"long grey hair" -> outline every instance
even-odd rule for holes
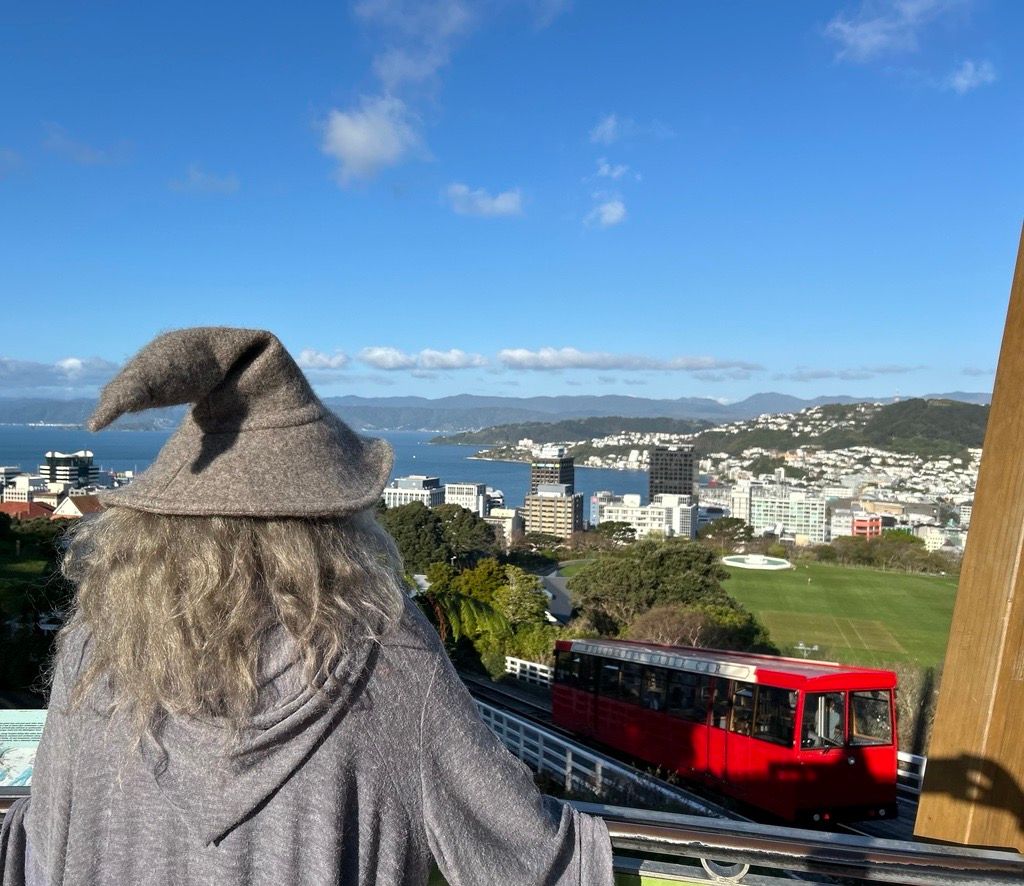
[[[221,717],[238,727],[255,711],[259,689],[259,663],[263,644],[272,632],[283,627],[301,653],[303,679],[312,685],[320,673],[338,663],[352,637],[381,634],[400,617],[402,598],[400,558],[393,542],[369,510],[343,519],[321,519],[164,516],[116,506],[78,524],[70,533],[61,571],[76,586],[72,613],[57,642],[64,643],[69,633],[84,626],[90,636],[89,655],[70,698],[77,705],[99,681],[107,681],[116,706],[130,715],[139,738],[154,731],[163,715],[178,714]]]

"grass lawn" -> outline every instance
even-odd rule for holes
[[[819,650],[813,656],[870,666],[905,661],[930,666],[941,664],[945,651],[957,582],[955,577],[925,576],[811,563],[780,572],[728,569],[732,577],[723,584],[728,592],[758,616],[770,631],[771,638],[784,654],[799,655],[792,647],[801,641],[808,646],[818,644]]]
[[[588,563],[580,561],[581,562],[573,562],[559,568],[558,575],[565,578],[568,578],[580,571]]]

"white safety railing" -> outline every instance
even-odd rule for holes
[[[568,790],[587,792],[603,798],[616,798],[636,804],[661,803],[667,801],[698,814],[723,817],[726,812],[715,804],[664,783],[624,764],[618,763],[564,737],[549,731],[535,723],[478,699],[474,699],[483,720],[515,756],[535,771],[551,777]]]
[[[549,686],[553,683],[554,669],[545,665],[509,656],[505,657],[505,671],[519,679],[532,683]]]
[[[898,754],[898,766],[897,770],[899,786],[915,796],[920,794],[927,763],[927,757],[912,754],[901,751]]]

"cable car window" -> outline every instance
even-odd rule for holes
[[[804,702],[802,716],[802,730],[801,747],[806,748],[824,748],[842,746],[845,740],[845,692],[831,692],[829,693],[806,693]]]
[[[852,691],[850,698],[850,743],[854,745],[886,745],[892,743],[892,726],[890,708],[890,693],[886,690]]]
[[[795,733],[796,707],[797,691],[762,685],[758,687],[754,723],[754,737],[789,747],[793,745]]]
[[[556,659],[555,682],[561,684],[572,686],[576,684],[576,674],[573,665],[573,653],[566,651],[558,651],[556,654]]]
[[[581,654],[579,658],[578,681],[578,688],[591,692],[594,690],[595,677],[598,659],[591,655]]]
[[[608,662],[602,662],[600,673],[600,686],[599,691],[601,695],[609,698],[616,699],[620,698],[621,693],[620,686],[621,667],[618,663]]]
[[[755,695],[756,686],[737,682],[732,697],[732,714],[730,731],[743,735],[752,735],[752,729]]]
[[[728,728],[730,710],[732,706],[730,681],[718,677],[712,678],[708,687],[709,696],[713,696],[711,725],[723,729]]]
[[[682,671],[671,671],[669,679],[667,711],[672,715],[691,722],[702,723],[706,722],[711,690],[710,677]]]
[[[593,657],[569,651],[559,651],[556,656],[555,682],[560,684],[586,690],[592,690],[593,682]]]
[[[621,688],[621,700],[640,705],[641,697],[641,689],[643,666],[634,662],[625,662],[622,667]]]
[[[668,673],[665,668],[655,667],[644,667],[643,676],[641,703],[645,708],[656,711],[661,711],[665,709],[668,678]]]

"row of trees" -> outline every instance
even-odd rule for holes
[[[815,546],[808,551],[807,555],[819,561],[917,573],[950,573],[959,571],[959,562],[945,553],[928,551],[923,540],[909,532],[901,530],[890,530],[875,538],[851,537],[839,537],[830,544]]]
[[[524,563],[535,566],[554,565],[548,556],[525,545],[523,550],[505,553],[497,543],[492,527],[475,514],[457,505],[448,504],[429,509],[419,502],[379,511],[380,522],[391,533],[401,554],[412,585],[412,574],[424,574],[430,587],[417,593],[417,600],[453,656],[463,664],[481,663],[492,675],[503,673],[506,654],[548,663],[560,630],[546,620],[547,601],[540,579],[523,568]]]
[[[578,635],[582,629],[606,636],[621,636],[653,642],[757,651],[777,651],[771,643],[766,630],[754,616],[726,592],[721,583],[730,576],[709,547],[686,539],[642,540],[617,551],[602,554],[589,561],[569,579],[568,586],[579,609],[580,617],[573,627]]]
[[[65,527],[64,523],[41,519],[14,522],[7,514],[0,514],[0,645],[4,653],[0,658],[0,689],[32,694],[40,700],[45,673],[52,651],[53,634],[45,634],[38,629],[37,622],[48,613],[66,608],[72,591],[59,573],[57,537]]]

